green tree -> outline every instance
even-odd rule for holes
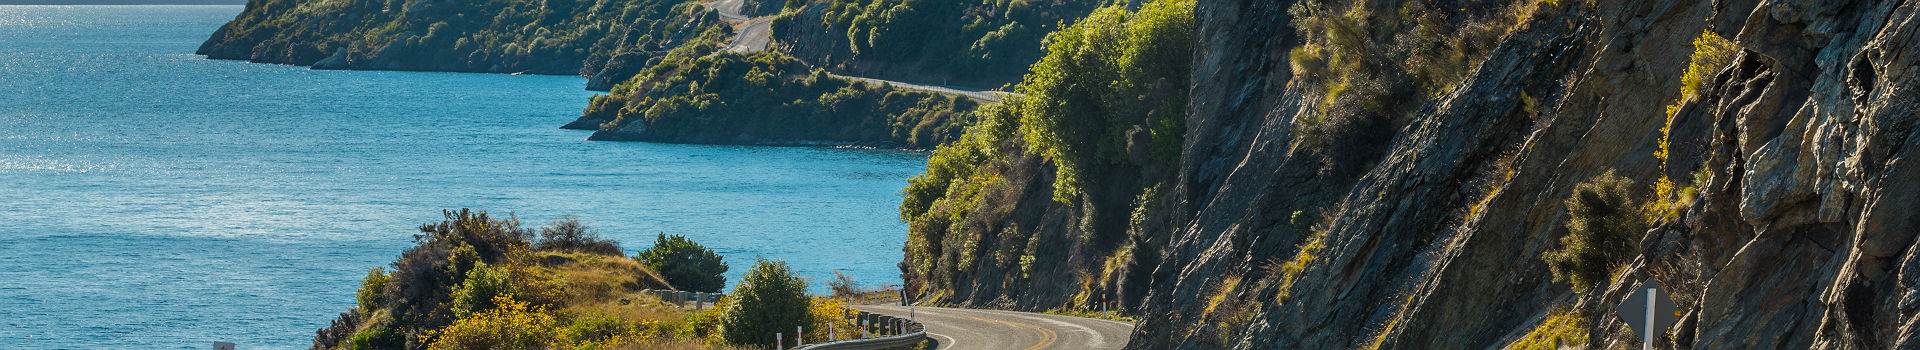
[[[807,293],[808,283],[796,275],[784,261],[771,261],[760,258],[746,274],[730,295],[730,302],[721,313],[722,337],[726,342],[738,345],[772,346],[775,342],[774,333],[784,334],[784,339],[793,339],[796,327],[806,326],[812,318],[810,310],[811,298]]]
[[[363,280],[362,286],[358,290],[356,294],[356,299],[359,307],[362,313],[372,313],[374,310],[385,306],[386,301],[385,296],[381,294],[390,278],[384,267],[375,267],[369,271],[367,276]]]
[[[679,235],[667,235],[661,232],[653,247],[637,254],[634,258],[658,272],[671,284],[680,290],[700,292],[718,292],[725,283],[724,273],[729,269],[721,256],[709,249]]]
[[[1575,291],[1584,292],[1595,284],[1608,279],[1611,272],[1634,254],[1633,239],[1646,230],[1645,223],[1628,193],[1633,181],[1616,175],[1610,170],[1601,175],[1577,185],[1574,192],[1565,202],[1569,216],[1567,224],[1568,234],[1560,239],[1560,248],[1542,254],[1542,258],[1549,266],[1556,281],[1569,282]]]
[[[496,296],[511,295],[515,293],[515,288],[511,281],[510,273],[506,269],[490,267],[483,262],[478,262],[468,273],[465,279],[452,293],[453,299],[451,309],[456,316],[464,317],[470,314],[488,310],[497,306],[494,301]]]

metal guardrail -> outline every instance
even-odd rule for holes
[[[702,309],[707,305],[717,302],[723,295],[719,293],[693,292],[670,290],[663,290],[647,289],[641,291],[642,293],[659,297],[662,301],[675,304],[680,307],[687,307],[689,303],[693,303],[693,307],[697,310]]]
[[[866,327],[865,331],[886,334],[890,333],[896,335],[879,337],[836,341],[806,345],[794,348],[793,350],[868,350],[903,348],[918,344],[925,340],[927,336],[924,325],[908,319],[869,313],[862,311],[855,316],[856,322]]]
[[[823,343],[809,344],[793,348],[791,350],[873,350],[909,347],[925,340],[927,336],[924,325],[908,319],[860,311],[852,316],[854,322],[864,328],[862,334],[879,334],[884,336],[867,338],[833,341]],[[695,309],[701,309],[719,300],[724,294],[712,293],[646,289],[640,292],[655,296],[668,303],[672,303],[680,307],[687,307],[690,302]]]

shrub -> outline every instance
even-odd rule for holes
[[[828,282],[829,287],[835,297],[841,297],[854,296],[861,293],[862,289],[859,283],[853,280],[851,276],[844,274],[837,270],[834,270],[834,279]]]
[[[724,273],[729,269],[721,256],[709,249],[679,235],[668,235],[661,233],[658,237],[654,246],[636,255],[636,259],[661,274],[668,282],[680,290],[702,292],[718,292],[725,284]]]
[[[1543,253],[1542,258],[1549,266],[1556,281],[1569,282],[1575,291],[1584,292],[1595,284],[1608,278],[1611,271],[1634,253],[1633,238],[1645,231],[1645,224],[1628,192],[1633,182],[1610,171],[1577,185],[1573,194],[1565,202],[1569,216],[1567,224],[1568,234],[1560,239],[1560,248]]]
[[[730,294],[731,301],[721,315],[721,333],[724,340],[729,344],[768,346],[775,345],[775,333],[785,334],[784,339],[793,339],[793,329],[810,325],[812,318],[810,309],[811,299],[807,292],[807,283],[793,272],[784,261],[771,261],[762,259],[757,261]]]
[[[832,339],[844,340],[857,338],[859,334],[858,325],[852,318],[847,317],[855,311],[847,307],[847,302],[841,299],[829,298],[813,298],[810,307],[811,323],[807,326],[807,343],[815,343],[826,342]],[[833,331],[833,335],[828,334]]]
[[[403,335],[398,333],[390,325],[382,323],[376,323],[352,335],[346,347],[353,350],[372,349],[390,349],[403,347],[406,343]]]
[[[384,295],[381,294],[390,278],[386,271],[383,267],[376,267],[369,270],[367,275],[363,280],[362,286],[356,291],[356,299],[360,312],[365,313],[371,313],[376,309],[384,307],[385,301]]]
[[[497,300],[501,297],[514,294],[515,289],[509,273],[506,268],[489,267],[484,263],[477,263],[474,268],[469,271],[465,279],[453,292],[453,300],[451,309],[456,316],[464,317],[473,313],[488,310],[498,306]]]
[[[499,295],[488,302],[500,306],[491,310],[463,318],[444,328],[432,331],[428,334],[437,338],[428,348],[434,350],[476,349],[545,349],[556,343],[556,317],[544,308],[514,300],[510,295]]]
[[[1726,66],[1734,57],[1738,53],[1739,49],[1734,43],[1719,36],[1710,30],[1706,30],[1693,40],[1694,51],[1690,58],[1690,62],[1682,77],[1682,92],[1681,99],[1699,96],[1701,84],[1708,79],[1722,67]]]
[[[602,239],[597,230],[592,229],[581,223],[573,216],[563,216],[541,229],[540,238],[535,248],[541,250],[577,252],[616,256],[620,256],[624,254],[616,241],[606,239]]]
[[[729,307],[732,298],[723,295],[719,300],[715,301],[711,308],[686,314],[675,330],[676,335],[681,338],[702,340],[711,343],[720,343],[724,342],[719,331],[723,314]]]

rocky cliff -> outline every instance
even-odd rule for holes
[[[987,198],[1007,203],[968,210],[959,235],[987,235],[972,254],[991,254],[1012,244],[990,240],[1000,231],[1039,230],[1032,241],[1062,247],[1048,263],[1047,281],[976,264],[935,269],[939,278],[905,267],[932,301],[1033,309],[1076,308],[1109,294],[1141,319],[1130,348],[1481,348],[1565,345],[1604,348],[1639,345],[1612,310],[1638,282],[1649,277],[1667,287],[1685,315],[1658,348],[1920,348],[1920,252],[1913,239],[1920,230],[1920,167],[1906,160],[1918,148],[1915,110],[1920,4],[1896,1],[1525,1],[1497,4],[1463,1],[1280,1],[1200,0],[1183,146],[1163,196],[1146,190],[1139,201],[1062,201],[1042,195],[1053,176],[1005,177],[1037,184]],[[1569,219],[1566,201],[1580,184],[1609,172],[1634,180],[1628,196],[1644,204],[1645,226],[1607,278],[1582,292],[1556,279],[1541,255],[1561,247]],[[1056,160],[1036,156],[981,164],[1008,169],[996,174],[1048,173]],[[1702,60],[1705,38],[1726,38],[1733,50],[1726,60]],[[1115,205],[1136,207],[1132,222],[1102,225],[1098,214]],[[1125,236],[1131,249],[1103,249],[1086,237]]]

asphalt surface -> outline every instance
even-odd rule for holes
[[[912,307],[912,318],[925,325],[930,338],[937,343],[937,350],[960,349],[1120,349],[1124,347],[1133,328],[1132,324],[1115,321],[1022,312],[924,307]],[[909,317],[909,308],[903,306],[857,305],[853,308],[864,311],[898,317]]]
[[[861,80],[873,84],[889,84],[896,88],[960,95],[979,100],[990,102],[996,102],[1013,93],[948,86],[917,84],[861,77],[855,77],[835,75],[844,78]]]
[[[771,42],[769,20],[763,17],[749,20],[737,30],[738,34],[734,40],[723,49],[733,52],[750,53],[764,51]]]

